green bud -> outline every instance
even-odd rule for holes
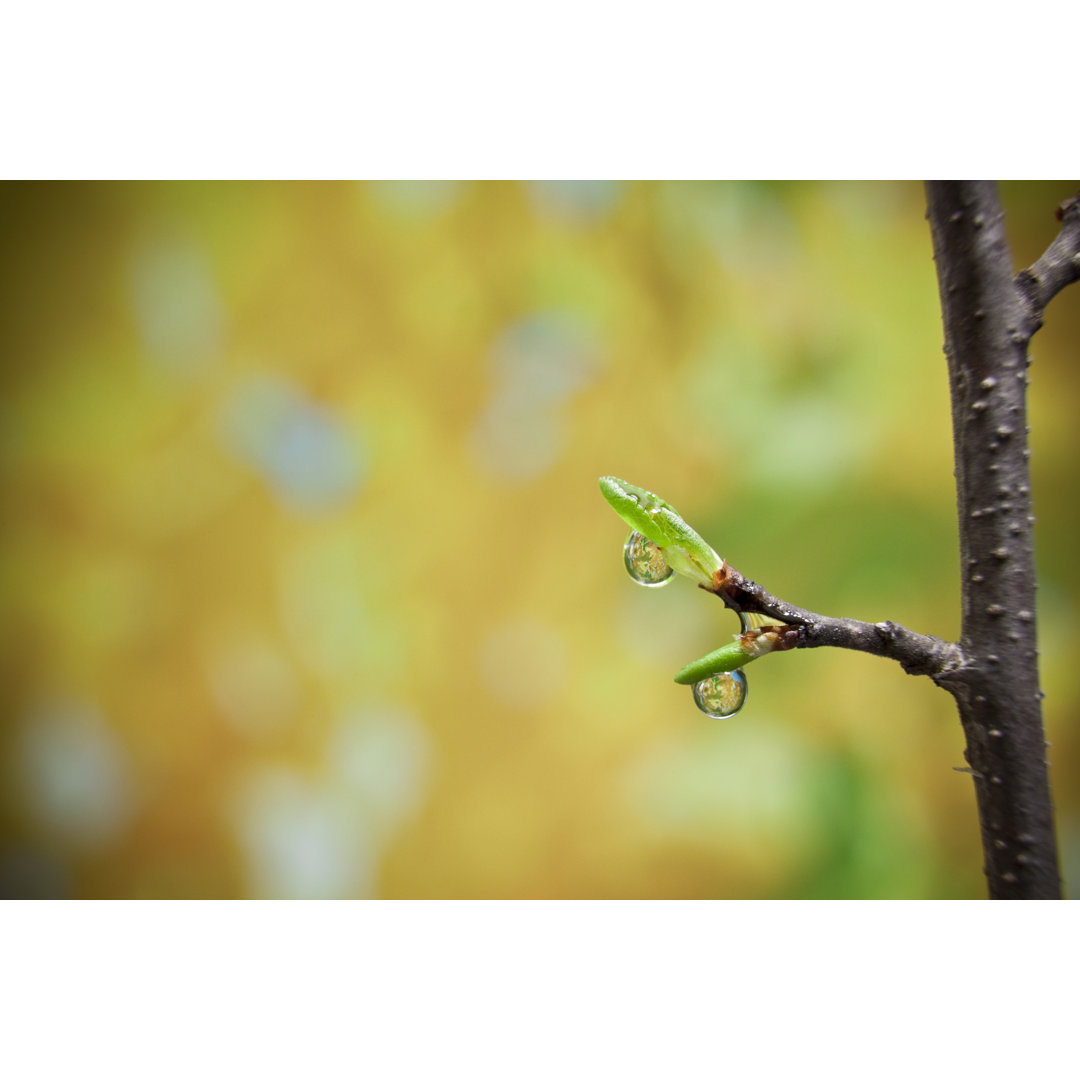
[[[612,476],[604,476],[599,481],[603,496],[629,526],[655,543],[662,551],[666,563],[675,571],[707,586],[712,586],[714,574],[723,567],[723,560],[682,518],[672,506],[652,493]]]

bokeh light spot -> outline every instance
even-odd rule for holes
[[[493,350],[493,389],[487,407],[477,420],[472,435],[472,448],[478,464],[487,472],[503,480],[524,482],[546,473],[557,461],[565,436],[561,406],[593,381],[598,367],[597,348],[593,335],[582,321],[565,312],[542,312],[519,321],[504,330]]]
[[[235,825],[247,856],[252,895],[272,899],[362,898],[370,895],[374,878],[372,848],[361,821],[335,793],[290,768],[275,766],[254,767],[241,783],[234,809]]]
[[[401,709],[386,707],[359,707],[348,710],[341,716],[331,732],[327,747],[327,770],[345,794],[356,801],[382,833],[396,827],[418,808],[424,797],[429,769],[430,755],[429,741],[424,728],[411,714]]]
[[[224,421],[229,442],[240,456],[258,469],[282,501],[295,509],[316,510],[338,506],[354,496],[363,478],[363,461],[355,437],[329,409],[310,401],[298,387],[281,377],[260,376],[249,379],[235,392],[226,409]]]
[[[367,182],[367,187],[378,204],[404,217],[423,218],[439,212],[451,205],[463,186],[460,181],[434,180],[383,180]]]
[[[240,734],[257,737],[279,730],[288,723],[298,703],[299,689],[297,677],[284,654],[261,634],[237,634],[215,644],[208,652],[207,665],[208,680],[213,697],[229,725]]]
[[[137,253],[131,267],[132,297],[137,322],[150,359],[162,368],[177,373],[189,373],[203,369],[220,351],[224,318],[223,309],[207,257],[188,242],[176,240],[150,243]]]
[[[19,733],[17,759],[26,805],[36,820],[57,837],[81,847],[96,848],[108,844],[129,824],[134,812],[133,792],[128,760],[119,742],[93,707],[76,701],[41,706],[26,717]]]
[[[515,709],[528,709],[545,703],[560,691],[566,674],[566,650],[561,638],[553,628],[533,619],[521,618],[507,621],[490,630],[482,648],[481,666],[486,686],[496,700]]]
[[[543,216],[569,223],[583,224],[597,221],[605,217],[613,210],[621,194],[622,186],[618,181],[586,180],[545,180],[529,182],[529,190],[534,208]]]

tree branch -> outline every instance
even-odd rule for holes
[[[928,211],[938,276],[951,392],[962,574],[962,651],[966,662],[942,682],[956,698],[967,745],[966,754],[975,786],[991,898],[1057,898],[1061,895],[1038,682],[1035,624],[1035,581],[1026,420],[1027,344],[1038,325],[1046,301],[1065,283],[1065,249],[1056,242],[1020,285],[1015,285],[997,190],[993,182],[927,182]]]
[[[1015,286],[1022,296],[1028,308],[1029,318],[1028,339],[1041,327],[1045,308],[1051,299],[1067,285],[1080,280],[1080,193],[1061,204],[1057,213],[1063,228],[1044,254],[1030,267],[1019,272],[1015,279]]]
[[[732,566],[725,564],[710,586],[700,586],[719,596],[729,608],[742,613],[766,615],[798,628],[798,632],[783,640],[782,648],[840,647],[868,653],[897,661],[910,674],[927,676],[942,685],[962,666],[964,659],[960,645],[935,637],[916,633],[892,621],[873,624],[851,619],[825,616],[795,606],[770,594],[759,584],[746,578]]]

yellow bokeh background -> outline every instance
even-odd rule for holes
[[[904,183],[257,183],[3,184],[3,225],[0,617],[3,693],[0,884],[8,897],[977,897],[984,894],[974,798],[951,698],[885,661],[836,650],[797,651],[753,664],[747,706],[729,721],[705,718],[672,674],[734,633],[736,618],[683,579],[657,591],[635,587],[621,565],[625,528],[599,495],[597,477],[613,473],[666,497],[732,564],[797,605],[953,637],[959,633],[956,535],[948,393],[936,286],[920,185]],[[1034,343],[1030,408],[1045,711],[1066,878],[1080,880],[1074,539],[1080,291],[1059,296]],[[1015,265],[1028,265],[1055,235],[1054,208],[1075,182],[1002,185]]]

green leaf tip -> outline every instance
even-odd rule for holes
[[[732,671],[742,667],[756,659],[766,655],[778,648],[786,648],[782,641],[782,636],[770,626],[760,630],[752,630],[739,635],[731,642],[687,665],[676,674],[674,682],[684,685],[693,684],[714,674]]]
[[[664,508],[677,515],[672,507],[655,495],[613,476],[603,476],[599,481],[601,492],[610,505],[629,526],[663,548],[670,540],[669,534],[664,530],[662,522],[657,522],[653,516],[657,510]]]
[[[603,476],[599,481],[602,494],[619,516],[634,530],[640,533],[659,546],[667,563],[673,570],[708,586],[712,584],[713,576],[723,565],[723,560],[682,518],[674,507],[653,493],[613,476]]]
[[[674,681],[681,685],[692,685],[713,674],[732,671],[744,666],[757,657],[748,654],[738,639],[686,665],[676,674]]]

